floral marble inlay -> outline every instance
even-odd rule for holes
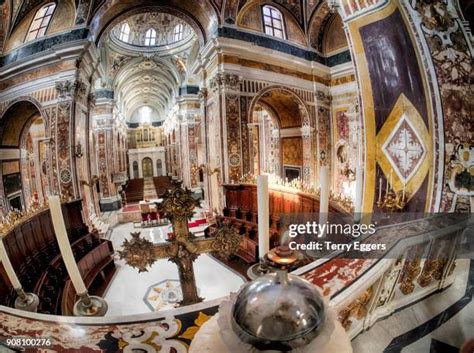
[[[163,310],[166,306],[167,309],[172,308],[180,302],[183,298],[180,284],[178,280],[165,280],[167,281],[162,281],[154,285],[150,286],[144,298],[145,304],[153,311]]]
[[[383,147],[383,150],[393,168],[399,177],[405,182],[409,179],[418,168],[422,161],[426,152],[426,150],[421,139],[417,134],[415,129],[407,118],[406,114],[403,114],[392,134],[387,140]]]

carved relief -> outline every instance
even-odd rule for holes
[[[386,304],[390,299],[396,284],[397,280],[402,268],[402,259],[398,259],[394,266],[387,272],[383,280],[382,287],[379,294],[378,302],[377,306],[382,306]]]
[[[55,174],[59,176],[61,197],[68,199],[74,198],[74,193],[72,167],[71,148],[74,144],[72,140],[73,109],[74,99],[77,90],[82,90],[82,84],[78,82],[66,81],[58,81],[55,86],[59,96],[57,108],[57,116],[56,127],[51,123],[51,129],[57,134],[51,147],[52,154],[56,156],[58,169]],[[54,138],[52,133],[51,137]],[[54,146],[56,150],[52,147]]]
[[[346,308],[339,312],[338,318],[342,325],[346,331],[351,328],[352,322],[351,318],[354,318],[358,320],[361,320],[366,317],[368,312],[367,309],[369,303],[372,298],[373,294],[373,288],[369,287],[362,295],[348,305]]]
[[[241,163],[241,142],[240,125],[241,127],[239,104],[239,96],[235,95],[226,95],[227,140],[227,144],[229,168],[229,176],[230,180],[239,180],[242,174]]]
[[[418,276],[421,272],[421,257],[423,253],[423,246],[417,246],[409,250],[402,272],[402,274],[399,281],[400,285],[399,287],[401,292],[406,295],[412,293],[415,287],[414,281]]]
[[[98,146],[98,169],[99,173],[100,189],[103,197],[110,197],[110,193],[108,179],[107,159],[106,140],[106,131],[99,131],[97,136]]]

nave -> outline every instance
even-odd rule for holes
[[[410,1],[406,0],[149,0],[99,1],[77,0],[0,0],[0,351],[209,353],[324,352],[473,352],[472,326],[474,173],[473,126],[473,0]]]

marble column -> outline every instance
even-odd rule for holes
[[[121,208],[121,199],[119,195],[113,179],[115,172],[113,157],[114,155],[114,137],[116,121],[114,114],[114,108],[113,91],[104,89],[96,92],[96,98],[95,109],[93,114],[94,126],[93,128],[97,144],[96,156],[100,190],[100,209],[104,212],[116,210]]]
[[[75,115],[76,99],[81,99],[86,93],[86,86],[82,81],[78,80],[57,81],[55,86],[58,93],[57,115],[51,124],[51,142],[50,144],[52,156],[52,163],[53,173],[56,174],[59,181],[58,191],[63,198],[73,199],[79,197],[79,193],[77,185],[77,178],[75,164],[75,148],[76,144],[75,137]]]

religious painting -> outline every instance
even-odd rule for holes
[[[303,164],[303,143],[301,137],[293,137],[289,138],[281,138],[282,154],[282,161],[283,165],[302,166]]]

